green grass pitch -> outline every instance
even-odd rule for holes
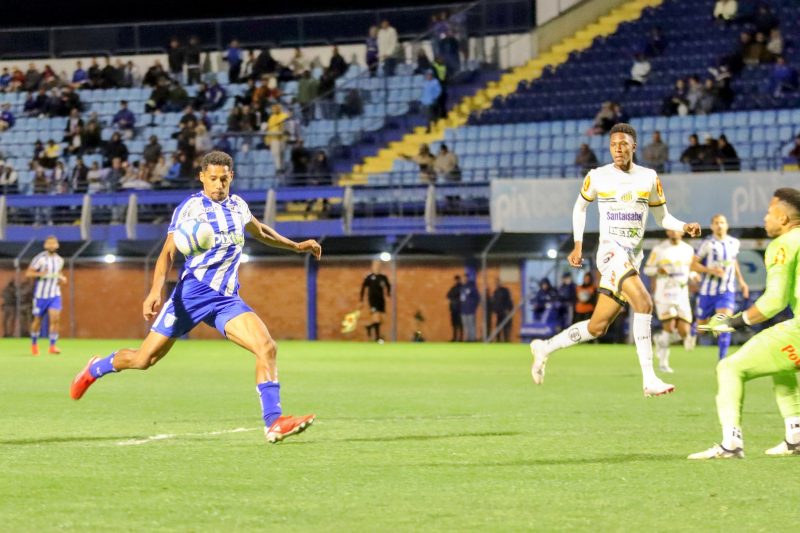
[[[537,388],[530,380],[530,358],[526,345],[385,344],[283,342],[279,353],[284,413],[317,413],[317,423],[305,433],[274,446],[265,443],[250,356],[229,342],[181,341],[165,359],[147,372],[131,371],[101,379],[79,403],[68,399],[68,384],[92,353],[104,353],[132,342],[63,340],[61,356],[30,357],[26,340],[0,340],[0,529],[4,531],[249,531],[262,530],[325,531],[797,531],[799,458],[768,458],[762,451],[782,440],[783,426],[766,379],[748,384],[744,426],[747,458],[742,461],[688,462],[685,455],[704,449],[720,439],[714,408],[716,351],[707,347],[688,353],[673,347],[675,395],[649,399],[642,397],[638,365],[633,346],[586,345],[556,354],[549,363],[546,384]]]

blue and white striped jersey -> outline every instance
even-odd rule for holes
[[[36,279],[34,291],[34,298],[52,298],[61,296],[59,280],[64,264],[64,259],[59,255],[55,253],[51,254],[47,251],[43,251],[35,256],[32,261],[30,266],[38,272],[42,272],[46,275]]]
[[[726,274],[721,278],[708,274],[703,274],[699,292],[700,295],[714,296],[726,292],[735,292],[735,267],[734,263],[740,250],[740,241],[733,237],[727,236],[720,240],[712,235],[703,240],[696,251],[696,255],[704,266],[711,268],[722,267]]]
[[[238,294],[238,269],[245,237],[244,228],[251,221],[252,216],[246,202],[236,195],[232,195],[221,202],[216,202],[199,192],[188,197],[175,209],[168,231],[170,233],[174,232],[177,225],[186,220],[198,219],[209,223],[215,231],[215,242],[212,248],[201,254],[187,258],[181,279],[191,275],[214,290],[226,296]]]

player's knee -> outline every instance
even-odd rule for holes
[[[595,337],[600,337],[605,335],[610,325],[610,321],[604,319],[602,320],[591,320],[587,327],[588,332]]]
[[[737,374],[737,371],[734,360],[730,358],[727,358],[720,360],[716,368],[718,380],[722,380],[726,378],[733,377]]]
[[[256,357],[264,362],[268,361],[272,361],[276,359],[277,353],[277,344],[272,338],[268,338],[264,340],[256,350]]]
[[[140,370],[146,370],[155,364],[157,358],[151,354],[143,353],[139,352],[131,359],[130,364],[130,368]]]
[[[638,313],[649,314],[653,314],[653,302],[651,296],[646,292],[640,292],[636,294],[636,298],[631,301],[631,305],[633,306],[634,312]]]

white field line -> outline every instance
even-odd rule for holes
[[[262,430],[262,428],[235,428],[235,429],[198,433],[170,434],[160,434],[140,439],[133,439],[117,442],[116,444],[120,446],[126,446],[147,444],[151,442],[186,437],[202,437],[213,436],[236,433],[248,432]]]

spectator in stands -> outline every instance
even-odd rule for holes
[[[714,7],[713,14],[715,19],[728,23],[732,22],[737,17],[738,5],[736,0],[717,0]]]
[[[596,155],[587,143],[582,143],[576,155],[574,164],[580,168],[581,175],[586,175],[589,171],[598,166],[598,159]]]
[[[787,65],[783,56],[779,56],[776,60],[769,77],[768,88],[769,93],[777,97],[781,96],[786,92],[796,92],[800,86],[798,79],[798,71],[791,66]]]
[[[25,74],[25,81],[23,85],[23,90],[27,91],[31,91],[38,90],[42,79],[42,75],[37,69],[34,63],[29,63],[29,67]]]
[[[592,134],[606,134],[616,123],[616,115],[614,109],[614,102],[610,101],[602,102],[601,108],[595,117],[591,131]]]
[[[447,145],[442,142],[434,163],[434,170],[437,176],[441,178],[444,182],[449,183],[457,182],[461,181],[461,171],[459,165],[458,157],[454,152],[450,151]]]
[[[227,99],[227,94],[223,86],[214,78],[210,86],[207,90],[206,104],[200,109],[203,109],[211,111],[221,109],[224,105]]]
[[[86,193],[88,190],[88,174],[89,170],[82,157],[77,157],[75,165],[69,175],[69,183],[72,191],[76,193]]]
[[[270,116],[266,123],[266,134],[264,138],[264,144],[269,147],[272,154],[274,164],[276,171],[280,173],[284,171],[283,160],[283,152],[285,148],[285,122],[289,119],[289,114],[283,109],[281,105],[276,103],[272,105]]]
[[[102,70],[98,63],[97,58],[92,58],[89,68],[87,72],[89,79],[89,87],[95,89],[102,88],[103,83],[103,79]]]
[[[689,137],[689,145],[683,152],[680,158],[681,162],[690,166],[692,172],[701,172],[705,170],[705,166],[709,163],[705,158],[704,149],[699,143],[698,135],[693,133]]]
[[[208,130],[203,123],[199,123],[195,128],[195,134],[194,138],[195,148],[195,157],[200,157],[211,151],[213,148],[212,140]]]
[[[48,93],[43,114],[49,117],[53,117],[59,115],[61,108],[61,98],[58,89],[53,89]]]
[[[6,161],[0,160],[0,193],[4,194],[15,194],[19,193],[18,173],[17,173],[12,164]]]
[[[436,179],[436,174],[434,170],[435,158],[431,152],[428,145],[423,143],[420,146],[418,154],[413,156],[405,154],[399,154],[403,159],[415,162],[419,167],[419,176],[422,183],[429,184],[435,183]]]
[[[661,56],[667,47],[667,43],[660,26],[655,26],[649,31],[647,39],[643,48],[645,56],[650,57],[656,57]]]
[[[229,68],[229,83],[239,83],[240,76],[243,59],[242,51],[238,39],[234,39],[230,42],[229,46],[224,55],[224,60],[228,62]]]
[[[380,62],[377,36],[378,34],[378,26],[371,26],[365,43],[366,53],[365,61],[371,76],[375,76]]]
[[[254,79],[265,79],[262,77],[266,74],[274,75],[278,72],[279,66],[278,62],[272,57],[271,52],[269,48],[264,48],[257,58],[253,66],[253,71],[252,69]]]
[[[34,169],[34,176],[32,186],[33,194],[40,194],[44,195],[53,193],[52,180],[51,182],[50,175],[40,166]],[[52,224],[52,209],[50,208],[40,207],[35,209],[35,224],[38,225],[46,222],[48,225]]]
[[[306,124],[312,120],[314,111],[311,103],[317,98],[319,89],[319,82],[312,77],[309,70],[305,70],[302,74],[298,82],[298,88],[297,101],[301,106],[303,123]]]
[[[110,88],[115,88],[119,86],[120,74],[117,69],[112,64],[111,58],[107,56],[105,59],[105,65],[101,71],[101,88],[109,89]]]
[[[766,39],[765,34],[761,32],[757,32],[752,42],[747,47],[743,59],[745,66],[753,66],[762,63],[768,63],[771,59],[766,47]]]
[[[144,85],[154,88],[158,86],[162,79],[169,78],[162,65],[159,60],[155,60],[153,65],[149,67],[144,76],[143,81]],[[179,81],[175,80],[176,84]]]
[[[185,128],[190,122],[193,123],[192,128],[198,121],[198,116],[194,113],[194,109],[192,105],[188,105],[183,109],[184,113],[179,120],[178,124],[181,129]]]
[[[125,99],[120,102],[120,108],[113,117],[112,121],[112,125],[124,134],[127,139],[133,138],[136,119],[135,115],[128,107],[128,103]]]
[[[203,58],[201,64],[201,79],[207,83],[211,83],[216,76],[215,73],[216,71],[212,63],[210,51],[203,54]]]
[[[70,192],[69,176],[66,171],[63,161],[56,161],[56,166],[52,169],[50,177],[53,185],[53,192],[57,194],[64,194]]]
[[[62,147],[52,139],[49,139],[40,160],[41,166],[47,169],[54,169],[59,158],[62,154]]]
[[[658,173],[664,173],[666,163],[668,160],[668,148],[667,144],[663,142],[660,131],[656,130],[653,134],[651,143],[646,146],[643,151],[643,161],[646,166],[653,169]]]
[[[317,102],[320,109],[320,113],[323,119],[334,119],[338,118],[338,107],[335,103],[335,78],[329,69],[325,69],[319,81],[318,90],[319,95]]]
[[[422,90],[422,94],[420,98],[420,103],[423,107],[425,113],[427,125],[427,132],[431,132],[431,124],[439,118],[438,103],[442,90],[442,86],[438,79],[434,76],[433,72],[429,70],[425,74]]]
[[[121,87],[132,87],[141,85],[142,78],[138,67],[130,59],[121,67]]]
[[[32,152],[32,162],[39,163],[44,155],[45,149],[44,145],[41,140],[37,139],[34,144]]]
[[[154,185],[158,186],[162,185],[166,175],[169,171],[169,164],[167,163],[166,156],[162,153],[159,157],[155,165],[153,166],[151,174],[151,181]],[[229,151],[225,153],[230,153],[230,149]]]
[[[111,162],[115,159],[119,159],[121,161],[128,161],[129,152],[127,146],[125,145],[119,132],[114,132],[111,137],[111,138],[106,144],[103,150],[103,153],[105,161],[105,166],[111,166]]]
[[[87,173],[87,181],[88,185],[87,190],[88,194],[92,194],[103,191],[105,188],[103,179],[104,175],[98,161],[94,161],[89,169]]]
[[[44,88],[47,90],[56,89],[59,85],[59,79],[55,72],[49,64],[46,64],[42,72],[42,77],[39,86]]]
[[[183,69],[185,62],[185,51],[177,37],[171,37],[167,54],[169,73],[173,80],[180,82],[183,82]]]
[[[791,151],[789,152],[788,156],[795,159],[797,164],[800,165],[800,133],[794,138],[794,144]]]
[[[292,74],[295,78],[299,78],[305,70],[309,69],[309,63],[303,55],[302,49],[300,47],[296,47],[292,58],[287,65]]]
[[[72,83],[75,88],[79,88],[89,83],[89,77],[87,72],[83,69],[81,61],[76,61],[76,68],[72,76]]]
[[[264,116],[268,107],[275,103],[279,103],[281,94],[276,78],[273,76],[266,74],[262,76],[260,84],[253,94],[253,99],[252,104],[254,109]]]
[[[2,111],[0,111],[0,131],[4,131],[9,129],[13,127],[16,121],[16,119],[11,109],[11,104],[7,102],[2,105]]]
[[[251,79],[255,80],[256,79],[253,75],[253,68],[256,61],[255,54],[254,50],[251,49],[246,51],[246,57],[244,60],[240,74],[240,81],[242,80]]]
[[[144,162],[151,165],[155,165],[158,161],[162,154],[162,147],[156,135],[150,135],[148,144],[143,148],[142,155]]]
[[[465,341],[469,342],[473,342],[477,340],[476,313],[480,301],[480,297],[475,280],[474,273],[468,272],[464,275],[466,280],[461,286],[460,305],[461,321],[464,327],[465,333]]]
[[[624,83],[624,87],[626,91],[631,87],[640,87],[645,84],[652,68],[650,63],[646,57],[642,54],[637,53],[634,57],[634,61],[630,71],[630,78],[626,79]]]
[[[460,65],[459,44],[452,32],[453,31],[448,30],[445,35],[440,44],[441,56],[451,75],[455,74],[460,71]]]
[[[494,328],[498,328],[514,309],[514,306],[510,290],[502,284],[500,277],[498,275],[495,279],[495,287],[490,298],[490,306],[491,312],[495,315]],[[509,342],[511,339],[512,320],[508,320],[499,332],[497,338],[498,342]]]
[[[442,118],[446,116],[447,99],[448,95],[447,92],[449,80],[449,71],[447,66],[441,56],[435,56],[432,65],[434,75],[441,85],[441,91],[437,103],[437,118]]]
[[[542,316],[546,309],[552,306],[557,305],[558,301],[558,292],[552,285],[549,279],[545,277],[540,280],[539,284],[539,288],[533,299],[533,311],[534,319],[541,320]]]
[[[416,67],[413,74],[420,75],[424,75],[428,71],[433,69],[431,62],[423,48],[419,48],[417,52],[417,60]]]
[[[191,36],[188,43],[184,49],[183,55],[187,73],[187,84],[191,85],[199,83],[201,80],[201,49],[199,40],[197,36]]]
[[[8,92],[16,92],[22,90],[24,85],[25,80],[25,76],[23,72],[17,67],[13,67],[11,74],[11,81],[8,87]]]
[[[355,88],[351,88],[346,93],[344,101],[341,106],[341,111],[343,115],[349,118],[357,117],[362,115],[364,111],[363,101],[361,97],[361,92]]]
[[[594,311],[597,295],[597,290],[594,283],[592,274],[588,272],[584,274],[582,285],[576,286],[576,293],[575,314],[574,319],[575,323],[589,319]]]
[[[773,61],[777,59],[777,57],[782,56],[784,48],[784,41],[783,37],[779,28],[773,28],[770,32],[766,47],[767,51],[773,57]]]
[[[707,78],[704,82],[701,96],[697,102],[695,109],[695,114],[709,114],[720,109],[720,104],[718,96],[718,90],[713,79]]]
[[[559,306],[559,314],[562,327],[567,327],[573,323],[574,307],[577,301],[577,287],[573,280],[572,276],[569,272],[565,272],[561,278],[561,283],[557,289]]]
[[[346,61],[339,52],[338,46],[332,46],[332,54],[329,65],[329,69],[334,77],[338,79],[340,77],[346,73],[349,67]]]
[[[312,157],[311,152],[304,146],[304,142],[301,137],[296,142],[291,151],[290,160],[291,161],[292,175],[289,185],[304,185],[308,183],[308,179],[309,169]]]
[[[688,78],[688,87],[686,95],[686,98],[689,110],[693,114],[697,114],[699,103],[703,95],[703,87],[698,77],[693,75]]]
[[[315,186],[328,186],[333,184],[332,169],[325,151],[323,150],[317,150],[314,155],[309,165],[308,174],[309,172],[309,184]]]
[[[90,119],[86,124],[82,132],[81,146],[82,146],[84,153],[93,153],[97,151],[101,148],[102,144],[101,126],[95,114],[93,112],[94,119]]]
[[[160,78],[157,84],[152,90],[150,95],[144,106],[145,112],[153,114],[162,112],[177,111],[177,109],[168,109],[168,105],[170,94],[170,89],[168,80],[165,78]]]
[[[136,164],[129,164],[125,163],[123,166],[124,171],[120,183],[120,190],[147,190],[152,188],[152,185],[146,180],[141,178],[141,173]]]
[[[108,168],[104,174],[103,180],[104,190],[107,192],[117,192],[119,189],[125,173],[125,169],[123,165],[124,160],[119,157],[113,157],[110,161],[110,168]]]
[[[73,156],[79,156],[83,154],[83,148],[82,144],[83,136],[83,126],[81,122],[76,127],[73,134],[65,136],[64,140],[66,143],[66,150],[68,155]]]
[[[723,171],[737,171],[741,170],[741,161],[735,149],[729,142],[726,136],[723,133],[717,140],[716,154],[717,152],[717,165],[722,167]]]
[[[689,110],[689,105],[688,105],[686,85],[683,79],[677,79],[673,91],[670,95],[665,98],[662,107],[662,115],[669,116],[679,115],[683,116],[688,114]]]
[[[2,72],[0,75],[0,92],[8,92],[12,79],[11,74],[7,67],[3,67]]]
[[[192,107],[197,110],[204,109],[208,104],[208,87],[205,82],[201,82],[198,87],[197,92],[195,96],[192,100]]]
[[[431,48],[434,56],[438,56],[442,55],[440,44],[442,40],[445,36],[448,30],[448,23],[446,14],[434,13],[431,17],[431,23],[429,28]]]
[[[383,65],[384,73],[387,76],[393,76],[395,72],[397,61],[397,48],[400,46],[397,33],[395,28],[391,26],[388,20],[384,19],[381,23],[380,29],[377,33],[377,41],[379,54],[379,58]]]

